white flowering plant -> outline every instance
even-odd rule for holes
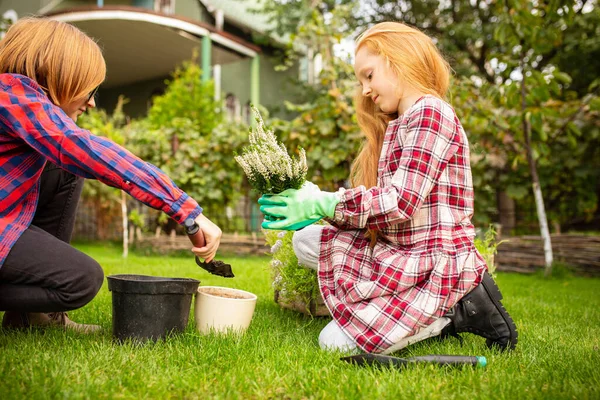
[[[307,169],[306,152],[300,147],[298,159],[290,156],[285,146],[277,140],[272,130],[267,129],[259,111],[252,106],[256,119],[256,128],[250,130],[249,139],[250,144],[242,149],[242,155],[235,155],[235,160],[240,164],[252,187],[260,193],[276,194],[288,189],[300,189],[306,179]]]
[[[311,307],[311,305],[317,305],[322,302],[318,285],[317,275],[316,271],[299,265],[298,260],[294,252],[292,242],[293,231],[286,231],[264,230],[267,242],[271,247],[272,260],[270,264],[272,269],[273,279],[272,285],[275,292],[277,301],[283,306],[316,316],[321,315],[329,315],[325,306]]]

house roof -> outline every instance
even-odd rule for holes
[[[209,36],[213,44],[211,48],[211,62],[219,64],[226,64],[248,57],[252,57],[261,52],[260,47],[226,32],[218,31],[212,26],[172,15],[167,15],[134,7],[122,6],[110,7],[79,7],[74,9],[62,10],[46,14],[51,18],[70,23],[78,27],[97,40],[103,50],[106,62],[109,67],[109,73],[103,87],[108,88],[166,76],[184,61],[190,59],[195,49],[201,48],[202,37]]]
[[[274,23],[268,21],[270,17],[262,13],[255,13],[250,10],[256,9],[260,9],[262,5],[262,0],[200,0],[202,4],[206,7],[208,11],[212,13],[217,9],[223,10],[224,18],[230,23],[242,28],[248,28],[259,33],[265,33],[270,29],[275,28]]]

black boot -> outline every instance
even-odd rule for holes
[[[442,331],[442,335],[454,335],[463,332],[470,332],[486,338],[487,347],[497,346],[502,350],[515,348],[518,338],[516,325],[500,301],[502,297],[498,287],[486,270],[479,285],[460,300],[445,316],[449,317],[452,322]]]

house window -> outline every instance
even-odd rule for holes
[[[249,125],[251,124],[251,121],[253,117],[253,115],[251,107],[251,103],[249,100],[244,106],[242,113],[242,120],[245,122]]]
[[[155,11],[160,12],[166,14],[174,14],[175,10],[175,0],[155,0],[155,4],[154,7]]]
[[[299,60],[299,77],[300,81],[305,82],[309,84],[313,84],[317,82],[319,76],[322,70],[322,57],[320,53],[315,54],[313,50],[309,48],[306,55]]]
[[[240,103],[236,96],[231,93],[227,93],[225,100],[225,104],[228,118],[232,121],[240,119],[241,114],[241,110]]]
[[[298,68],[299,72],[299,80],[302,82],[308,82],[308,66],[309,62],[308,61],[308,56],[307,58],[306,56],[299,59],[299,64]]]

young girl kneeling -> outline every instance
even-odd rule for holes
[[[500,302],[502,296],[487,271],[486,263],[474,246],[475,231],[471,221],[474,197],[470,167],[468,139],[452,107],[444,101],[449,86],[450,68],[428,36],[401,23],[385,22],[368,29],[356,40],[355,73],[361,87],[356,96],[357,119],[367,140],[352,168],[352,189],[341,189],[335,193],[323,192],[310,182],[298,190],[287,190],[277,195],[260,197],[261,211],[267,216],[263,228],[296,230],[293,239],[294,249],[301,264],[317,270],[321,294],[333,318],[320,334],[319,342],[323,348],[388,353],[432,336],[470,332],[486,337],[488,345],[511,350],[517,343],[516,326]],[[310,225],[320,218],[326,218],[330,225]]]

